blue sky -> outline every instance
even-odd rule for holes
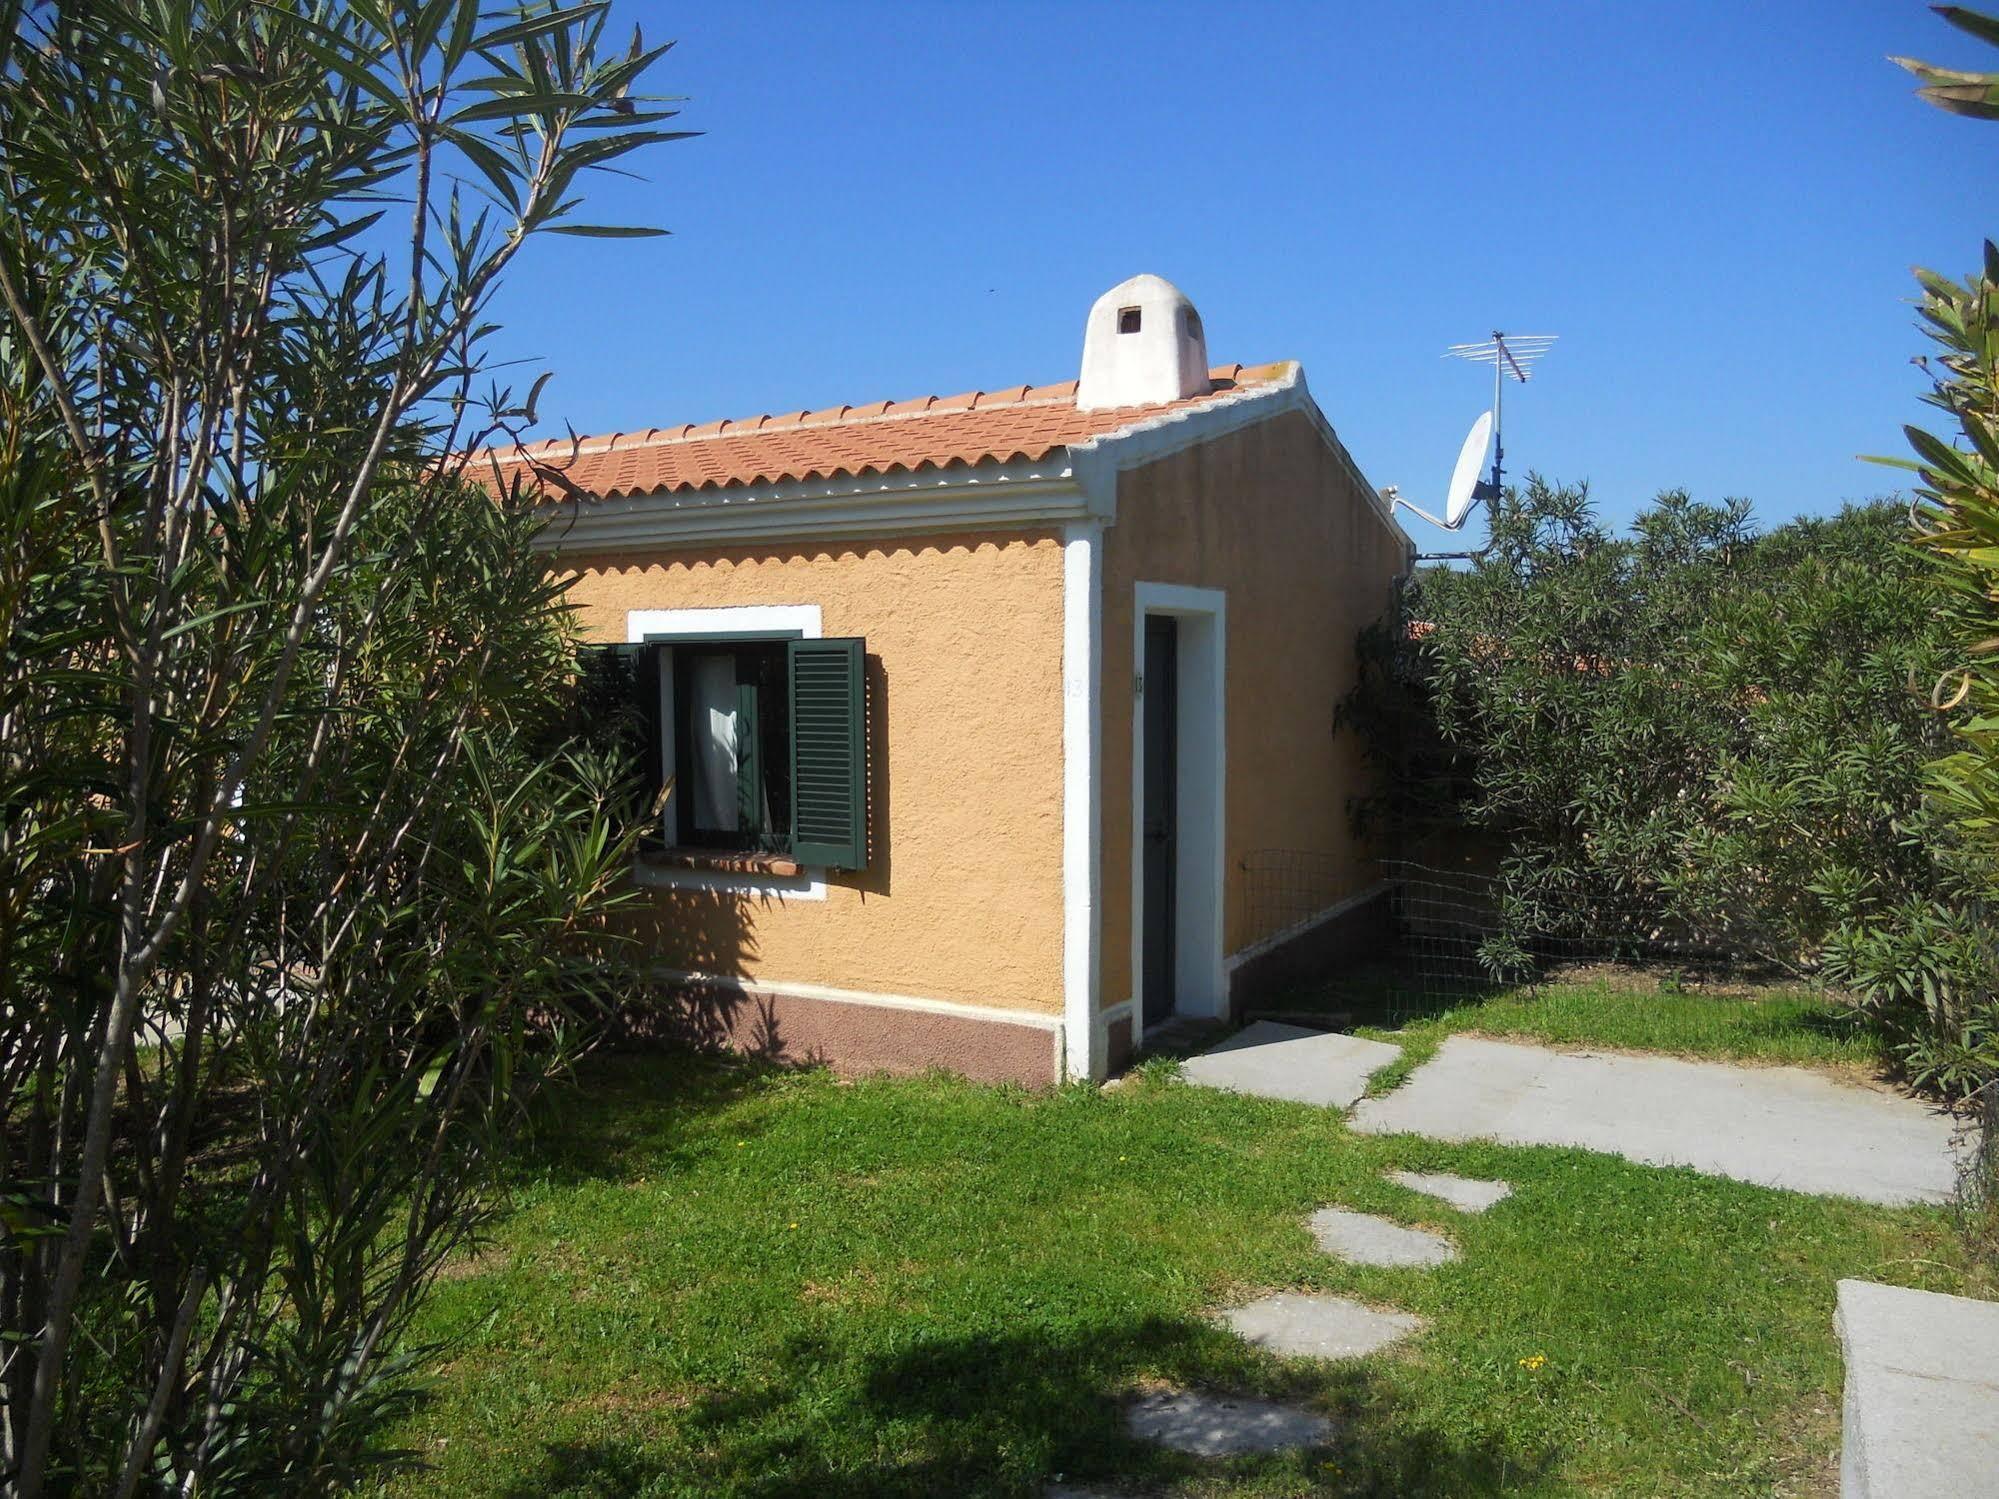
[[[1139,270],[1173,279],[1200,307],[1216,362],[1300,358],[1319,402],[1373,483],[1437,500],[1464,432],[1491,395],[1486,374],[1438,355],[1495,328],[1562,335],[1533,385],[1509,392],[1508,469],[1588,481],[1613,521],[1664,486],[1753,499],[1764,524],[1894,488],[1897,476],[1853,456],[1901,450],[1900,424],[1921,417],[1909,267],[1968,271],[1994,213],[1999,127],[1955,120],[1918,103],[1888,53],[1989,68],[1990,53],[1905,0],[1671,4],[658,5],[625,0],[613,15],[678,44],[654,73],[654,91],[688,95],[684,122],[708,134],[642,157],[643,183],[597,176],[585,218],[666,226],[673,238],[629,241],[553,239],[533,245],[500,294],[497,354],[554,370],[543,413],[591,433],[1072,377],[1092,298]]]

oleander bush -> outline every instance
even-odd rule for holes
[[[565,739],[577,658],[561,596],[534,551],[529,510],[468,483],[459,453],[531,418],[532,401],[479,391],[492,289],[526,239],[543,231],[613,232],[571,222],[579,174],[671,134],[632,86],[657,52],[607,41],[603,4],[482,9],[472,0],[84,0],[59,6],[10,2],[0,22],[0,1255],[0,1485],[9,1495],[306,1494],[344,1489],[395,1455],[376,1443],[424,1353],[405,1334],[439,1267],[490,1209],[493,1164],[540,1085],[573,1056],[618,970],[612,920],[631,846],[623,767]]]
[[[1503,847],[1496,929],[1484,949],[1499,977],[1527,969],[1554,944],[1589,940],[1630,956],[1694,949],[1799,975],[1857,980],[1868,961],[1881,970],[1862,988],[1908,1040],[1964,1018],[1988,958],[1963,910],[1964,850],[1926,792],[1926,768],[1949,744],[1949,728],[1928,703],[1929,686],[1952,660],[1949,630],[1934,608],[1931,563],[1906,541],[1906,508],[1878,502],[1757,532],[1747,503],[1704,504],[1677,490],[1659,495],[1622,535],[1603,525],[1586,488],[1535,478],[1494,506],[1490,546],[1467,567],[1420,569],[1406,594],[1406,619],[1363,644],[1370,662],[1347,716],[1408,773],[1360,813],[1406,842],[1465,827]]]
[[[1958,1091],[1985,1093],[1987,1119],[1999,1084],[1999,978],[1991,920],[1999,890],[1999,249],[1987,241],[1979,271],[1960,283],[1931,271],[1918,271],[1920,316],[1935,351],[1924,361],[1934,381],[1927,398],[1956,429],[1946,438],[1911,425],[1906,431],[1916,458],[1899,462],[1918,474],[1915,542],[1934,563],[1928,579],[1950,644],[1948,667],[1930,690],[1931,705],[1951,725],[1952,750],[1930,767],[1931,800],[1956,837],[1963,878],[1947,908],[1915,913],[1873,944],[1868,957],[1899,947],[1907,959],[1920,949],[1924,960],[1855,965],[1853,976],[1871,993],[1920,1003],[1930,1021],[1910,1048],[1919,1065]],[[1947,70],[1899,58],[1921,81],[1920,95],[1934,105],[1972,119],[1999,120],[1999,73]],[[1938,12],[1956,28],[1990,45],[1999,45],[1999,17],[1944,5]],[[1967,983],[1940,984],[1928,959],[1947,949],[1968,959],[1949,968],[1971,976]],[[1987,1136],[1985,1198],[1987,1214],[1999,1183],[1990,1178],[1995,1143]],[[1925,926],[1941,940],[1924,941]]]

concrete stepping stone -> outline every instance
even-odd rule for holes
[[[1581,1147],[1652,1165],[1677,1166],[1764,1186],[1854,1198],[1883,1205],[1947,1201],[1956,1178],[1952,1120],[1923,1103],[1794,1067],[1745,1067],[1656,1056],[1580,1054],[1455,1034],[1397,1090],[1359,1104],[1349,1122],[1361,1134],[1413,1133],[1444,1140],[1486,1139],[1508,1144]]]
[[[1845,1360],[1845,1378],[1841,1493],[1844,1499],[1991,1499],[1999,1494],[1999,1303],[1847,1279],[1837,1282],[1837,1323]]]
[[[1307,1223],[1319,1247],[1328,1254],[1351,1263],[1374,1266],[1426,1268],[1456,1260],[1459,1252],[1451,1241],[1436,1233],[1399,1224],[1387,1219],[1330,1206],[1314,1213]]]
[[[1369,1076],[1400,1056],[1400,1047],[1348,1035],[1265,1021],[1252,1024],[1216,1047],[1181,1064],[1181,1075],[1184,1081],[1245,1094],[1343,1109],[1351,1107],[1364,1093]]]
[[[1331,1295],[1286,1292],[1276,1294],[1220,1314],[1223,1321],[1245,1340],[1279,1355],[1337,1360],[1365,1357],[1420,1330],[1423,1319],[1410,1314],[1375,1309],[1355,1300]]]
[[[1387,1172],[1385,1178],[1410,1190],[1429,1196],[1467,1213],[1480,1213],[1512,1195],[1513,1188],[1506,1181],[1471,1179],[1447,1173],[1423,1173],[1408,1171]]]
[[[1126,1407],[1126,1428],[1133,1437],[1163,1445],[1173,1450],[1200,1457],[1223,1457],[1254,1453],[1273,1453],[1320,1445],[1330,1441],[1335,1428],[1329,1419],[1298,1407],[1244,1397],[1223,1397],[1190,1391],[1147,1394]]]

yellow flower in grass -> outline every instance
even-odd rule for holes
[[[1537,1353],[1520,1358],[1517,1362],[1519,1366],[1532,1372],[1541,1369],[1547,1362],[1545,1355]]]

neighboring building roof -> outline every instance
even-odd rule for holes
[[[1281,362],[1256,366],[1228,365],[1211,369],[1209,392],[1160,405],[1084,411],[1076,407],[1077,381],[828,409],[497,448],[473,455],[468,474],[479,481],[544,488],[552,497],[606,499],[967,466],[988,462],[1038,461],[1053,452],[1172,414],[1190,411],[1296,377],[1296,364]]]

